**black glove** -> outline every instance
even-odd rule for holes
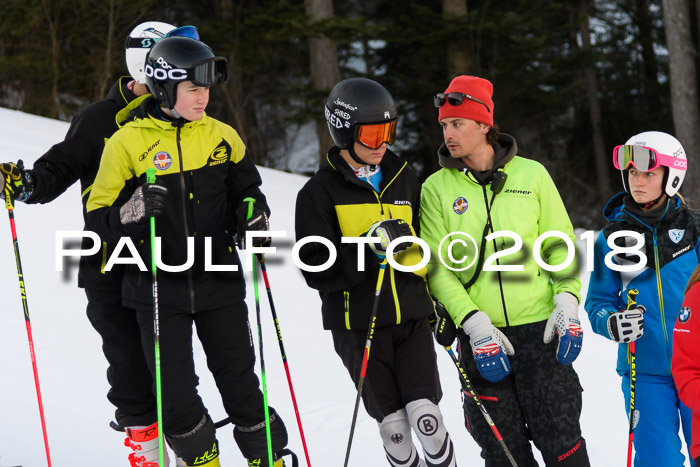
[[[156,183],[145,183],[137,188],[130,199],[120,208],[120,220],[123,225],[135,223],[140,224],[147,222],[150,217],[156,217],[162,214],[165,207],[165,203],[168,193],[168,189],[157,181]]]
[[[251,231],[269,231],[269,221],[267,213],[264,209],[255,206],[255,201],[251,198],[246,198],[236,211],[236,215],[238,222],[236,236],[236,243],[239,249],[245,249],[245,244],[246,232]],[[271,245],[271,237],[253,237],[253,246],[260,247],[267,247]]]
[[[429,318],[429,322],[434,334],[436,340],[441,346],[446,347],[451,346],[454,341],[457,337],[457,328],[444,306],[438,301],[436,301],[434,314]]]
[[[402,219],[388,219],[373,223],[367,233],[367,237],[377,237],[381,239],[381,242],[370,244],[370,247],[377,256],[383,259],[386,255],[386,251],[390,243],[397,238],[407,236],[414,236],[409,223]],[[395,253],[406,249],[413,243],[407,242],[403,242],[396,245],[394,249]]]
[[[17,164],[9,163],[0,163],[0,175],[3,179],[0,183],[0,199],[5,199],[8,193],[11,201],[26,201],[32,194],[34,187],[34,182],[32,176],[27,172],[24,169],[22,160],[18,160]]]

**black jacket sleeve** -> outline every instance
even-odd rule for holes
[[[121,206],[129,200],[138,186],[138,181],[136,178],[126,181],[125,185],[112,205],[107,207],[96,209],[87,213],[86,229],[94,231],[101,237],[102,241],[111,243],[115,243],[119,241],[121,237],[127,236],[137,239],[147,237],[149,232],[149,223],[122,225],[120,217],[120,212]]]
[[[296,239],[298,241],[308,236],[320,236],[326,238],[332,242],[337,253],[336,261],[325,271],[315,272],[301,271],[309,286],[322,292],[332,292],[351,289],[365,279],[368,271],[378,267],[378,259],[366,245],[346,244],[340,242],[342,238],[335,211],[329,197],[323,195],[323,188],[312,180],[306,184],[298,194],[296,203],[295,222]],[[310,266],[317,266],[325,263],[330,255],[328,248],[324,245],[317,242],[312,242],[302,247],[299,252],[299,257],[302,262]],[[365,261],[365,271],[359,271],[358,254],[363,254]],[[359,247],[363,248],[362,252],[358,253]]]
[[[107,101],[101,101],[90,105],[76,114],[72,121],[64,141],[56,144],[37,160],[30,172],[35,180],[35,187],[31,197],[27,200],[27,204],[47,203],[58,197],[79,179],[85,178],[91,183],[97,173],[105,139],[118,129],[114,118],[116,111],[116,107]]]

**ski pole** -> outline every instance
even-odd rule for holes
[[[231,423],[230,417],[226,417],[219,421],[214,423],[214,429],[218,429]],[[116,422],[112,420],[109,423],[109,427],[118,432],[125,432],[126,428]]]
[[[276,313],[266,268],[264,255],[261,252],[257,257],[261,270],[265,285],[273,319],[275,323],[281,355],[287,378],[291,396],[295,412],[308,467],[311,467],[309,455],[304,434],[301,420],[293,386],[290,373],[278,318]]]
[[[42,400],[32,334],[30,318],[21,262],[17,235],[14,217],[14,207],[8,186],[10,182],[9,176],[7,181],[0,177],[0,181],[2,181],[2,189],[4,192],[10,225],[18,275],[21,299],[23,306],[25,321],[29,344],[30,356],[32,364],[40,417],[42,428],[48,466],[51,467],[51,461],[45,419]]]
[[[266,376],[263,352],[263,340],[261,324],[261,318],[257,277],[257,265],[253,254],[253,282],[258,332],[261,373],[265,421],[265,426],[268,454],[268,465],[273,467],[273,459],[271,435],[270,425],[269,408],[267,395]],[[255,199],[248,197],[242,201],[248,203],[248,208],[246,218],[248,221],[252,216]],[[246,234],[242,232],[238,232],[237,235]]]
[[[463,383],[467,390],[471,395],[486,421],[489,425],[497,440],[503,449],[506,455],[513,467],[517,467],[517,463],[510,452],[495,424],[489,414],[476,392],[458,359],[451,347],[447,346],[445,348],[450,355],[458,370]]]
[[[629,425],[629,433],[627,459],[627,467],[631,467],[632,459],[633,440],[634,432],[634,422],[636,383],[635,345],[635,341],[632,341],[629,345],[630,369],[630,402]],[[627,310],[629,310],[636,306],[636,297],[639,292],[637,289],[628,289],[627,294],[628,301]]]
[[[346,453],[344,467],[348,466],[349,459],[351,448],[359,407],[363,387],[365,379],[367,366],[371,347],[379,304],[382,285],[387,261],[385,257],[380,266],[375,293],[375,299],[372,308],[366,342],[358,385],[357,394],[350,431]]]
[[[164,449],[162,399],[161,378],[159,332],[159,308],[158,293],[157,270],[155,259],[155,217],[151,216],[150,221],[151,266],[152,272],[153,298],[154,331],[155,353],[155,369],[156,389],[159,450],[159,466],[164,467]],[[156,179],[156,168],[150,168],[146,170],[146,179],[147,183],[155,183]]]

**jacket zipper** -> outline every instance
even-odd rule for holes
[[[380,210],[382,220],[386,219],[381,197],[388,188],[403,170],[406,167],[407,163],[403,163],[405,164],[398,170],[396,174],[387,184],[379,195],[370,184],[366,188],[371,190],[377,200]],[[401,310],[394,278],[394,273],[393,268],[389,267],[392,292],[395,304],[396,314],[396,324],[401,324]],[[348,291],[343,291],[344,295],[345,313],[345,321],[347,329],[351,329],[350,322],[350,297]],[[368,184],[365,182],[361,182],[363,187]],[[349,180],[357,180],[359,183],[359,179],[355,178]]]
[[[669,375],[671,372],[671,363],[669,359],[669,354],[668,350],[669,344],[668,333],[665,318],[665,312],[663,300],[663,294],[660,273],[658,249],[656,230],[654,228],[653,235],[654,254],[655,262],[655,268],[657,287],[657,293],[659,302],[661,318],[662,328],[664,333],[665,343],[664,352],[666,356],[669,371]]]
[[[629,215],[651,231],[652,234],[655,264],[654,266],[657,286],[657,296],[659,303],[659,307],[665,345],[664,350],[666,356],[669,375],[672,371],[672,366],[669,357],[668,349],[669,345],[668,332],[665,319],[665,312],[663,300],[663,293],[660,272],[657,235],[656,228],[649,225],[630,212]],[[660,222],[668,211],[670,204],[667,203],[665,210],[658,222]],[[629,365],[631,358],[630,351],[628,345],[627,359]]]
[[[186,197],[185,193],[186,191],[186,186],[184,176],[184,167],[180,139],[181,129],[182,125],[179,121],[176,127],[176,142],[178,151],[178,155],[180,167],[179,173],[180,177],[181,195],[181,200],[183,215],[183,219],[185,234],[186,243],[189,236],[189,232],[187,216]],[[195,314],[195,298],[191,268],[187,268],[187,275],[188,283],[190,294],[191,313]]]
[[[401,309],[395,279],[395,272],[393,268],[389,266],[390,279],[392,294],[394,300],[396,315],[396,323],[397,325],[401,323]],[[371,191],[374,193],[380,207],[380,212],[383,220],[386,219],[382,201],[381,200],[381,196],[388,187],[393,181],[396,178],[394,177],[387,185],[381,193],[380,195],[374,190]]]

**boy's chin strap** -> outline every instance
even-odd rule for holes
[[[350,155],[355,162],[361,165],[368,165],[366,161],[361,160],[354,150],[354,144],[348,147],[348,150]]]

